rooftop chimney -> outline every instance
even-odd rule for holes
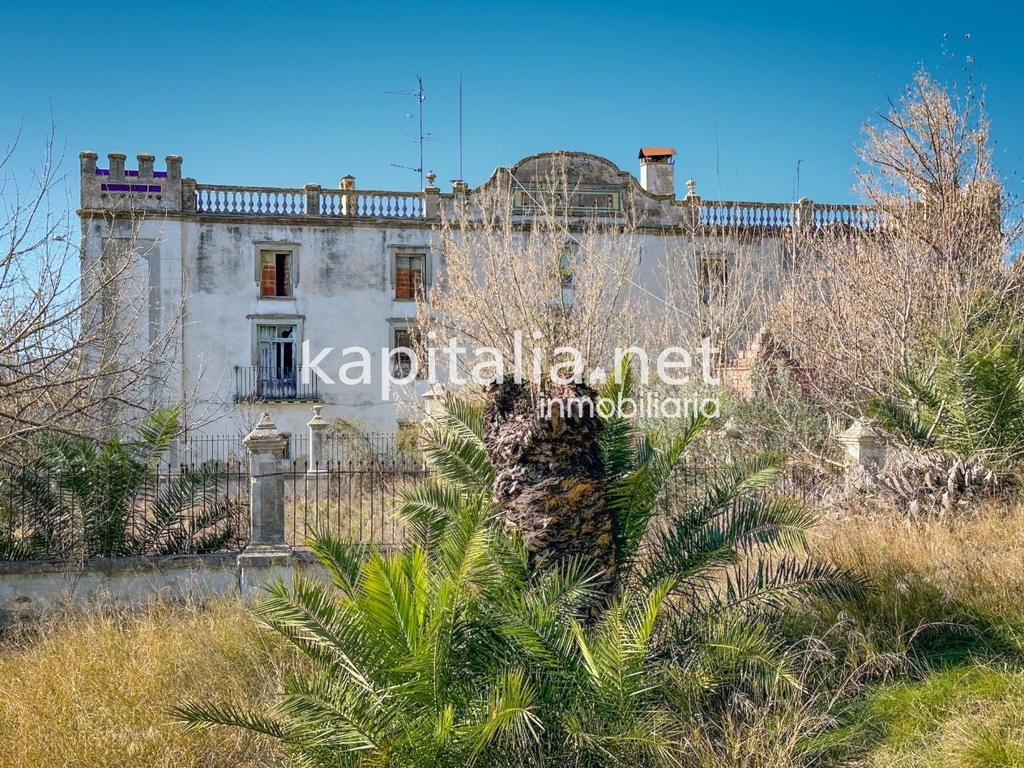
[[[645,147],[640,149],[638,157],[641,161],[640,176],[640,184],[648,192],[653,195],[667,195],[674,196],[674,163],[675,149],[668,147]]]

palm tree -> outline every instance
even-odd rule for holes
[[[45,558],[71,559],[98,555],[107,557],[217,551],[238,537],[229,517],[216,503],[218,480],[204,471],[184,471],[178,474],[159,475],[158,463],[179,431],[180,408],[165,408],[152,413],[139,427],[136,441],[114,439],[102,444],[83,436],[58,436],[42,441],[35,456],[23,466],[11,469],[0,483],[0,514],[8,518],[8,528],[17,527],[18,535],[0,539],[0,559]]]
[[[1015,338],[993,342],[980,341],[974,349],[961,354],[945,346],[941,350],[939,363],[928,378],[908,374],[901,379],[902,396],[879,400],[874,405],[873,414],[884,427],[908,443],[927,450],[950,453],[964,460],[980,459],[1005,476],[1014,474],[1024,455],[1024,350]]]
[[[268,711],[255,713],[224,705],[183,704],[176,714],[191,728],[218,724],[245,728],[279,739],[302,764],[314,766],[540,766],[559,761],[571,766],[637,765],[679,765],[680,723],[666,694],[669,668],[648,657],[654,629],[652,605],[625,598],[605,612],[598,626],[588,627],[586,616],[601,596],[594,574],[579,563],[530,575],[525,550],[491,523],[489,502],[462,504],[458,517],[430,523],[431,546],[418,542],[388,554],[321,535],[311,543],[313,553],[330,574],[331,584],[300,574],[290,584],[278,583],[254,610],[257,617],[300,649],[308,663],[303,674],[287,680],[283,697]]]
[[[601,425],[602,495],[610,516],[616,568],[611,579],[601,559],[543,552],[509,529],[493,490],[499,475],[489,458],[485,410],[452,398],[425,433],[423,453],[432,471],[430,480],[405,493],[399,512],[411,531],[411,541],[399,552],[385,553],[320,536],[310,546],[331,577],[330,585],[300,574],[289,584],[277,583],[255,611],[258,618],[298,648],[309,663],[304,673],[289,680],[283,698],[268,711],[253,713],[229,706],[187,703],[177,713],[187,727],[236,725],[280,739],[295,756],[311,766],[618,765],[682,765],[695,716],[736,686],[795,684],[785,649],[766,619],[792,598],[856,599],[864,587],[857,576],[798,555],[812,516],[791,502],[763,495],[778,473],[764,461],[721,470],[693,500],[663,518],[658,502],[681,455],[703,427],[699,421],[665,444],[654,444],[626,420],[610,419]]]
[[[1021,334],[1011,318],[1009,331],[998,321],[986,320],[971,338],[969,349],[940,345],[937,365],[926,375],[906,374],[900,382],[902,393],[872,403],[872,414],[880,425],[896,438],[897,450],[891,452],[878,479],[880,486],[905,504],[911,516],[926,511],[944,515],[969,509],[971,499],[1021,487],[1021,462],[1024,457],[1024,354],[1018,340]]]

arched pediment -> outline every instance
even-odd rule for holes
[[[571,211],[615,214],[624,210],[627,193],[637,188],[637,182],[630,173],[622,171],[613,163],[605,158],[592,154],[570,151],[557,151],[533,155],[523,159],[510,168],[499,168],[486,183],[478,189],[482,191],[503,182],[510,184],[516,208],[525,212],[541,206],[543,200],[552,200],[557,207]]]

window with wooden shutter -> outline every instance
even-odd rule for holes
[[[260,254],[261,262],[260,296],[265,297],[287,297],[291,295],[290,254],[280,252],[264,251]]]
[[[397,254],[395,258],[395,299],[411,300],[418,298],[423,292],[425,258],[422,254],[418,255]]]

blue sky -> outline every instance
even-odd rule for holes
[[[92,7],[62,2],[10,4],[3,12],[4,44],[0,51],[0,139],[6,145],[22,130],[12,170],[23,177],[40,157],[52,110],[74,195],[78,151],[125,152],[132,168],[137,153],[183,156],[183,173],[208,183],[301,186],[312,181],[333,188],[344,174],[354,174],[360,188],[415,189],[419,175],[392,165],[417,165],[415,98],[386,92],[414,90],[418,74],[426,85],[425,129],[436,138],[426,144],[426,168],[435,170],[443,188],[459,174],[458,82],[463,79],[463,177],[475,187],[496,168],[537,152],[568,148],[600,154],[635,174],[640,145],[670,145],[677,149],[677,190],[692,176],[704,198],[786,201],[803,195],[822,202],[850,202],[854,151],[863,121],[899,93],[922,63],[943,80],[961,76],[966,56],[973,56],[975,79],[986,84],[998,166],[1011,177],[1024,168],[1024,57],[1020,53],[1020,23],[1005,4],[954,4],[753,2],[648,4],[519,2],[502,4],[429,2],[331,3],[310,0],[300,3],[106,3]]]

